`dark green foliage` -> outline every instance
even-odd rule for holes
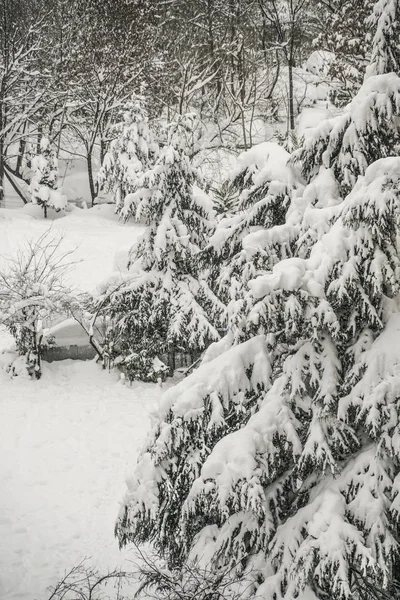
[[[130,252],[128,279],[114,291],[112,286],[95,302],[109,321],[112,349],[108,350],[114,361],[125,369],[127,376],[136,378],[139,371],[148,371],[148,367],[154,358],[165,355],[172,349],[188,352],[205,349],[210,342],[219,338],[217,328],[222,306],[209,288],[200,266],[199,255],[212,228],[212,206],[210,200],[199,190],[194,189],[196,174],[186,154],[178,145],[171,141],[161,152],[154,166],[143,174],[136,185],[136,191],[125,199],[124,211],[132,212],[148,226]],[[139,363],[144,365],[136,370],[137,359],[132,356],[140,357]]]
[[[272,261],[238,293],[230,308],[240,330],[249,340],[228,349],[222,345],[196,373],[163,396],[154,427],[130,484],[116,528],[121,543],[151,541],[172,564],[183,566],[194,557],[206,557],[213,570],[232,567],[244,581],[250,578],[249,596],[290,600],[308,594],[322,600],[373,600],[398,596],[399,583],[397,573],[400,532],[399,343],[400,319],[398,303],[400,263],[400,157],[388,155],[398,152],[399,133],[400,79],[396,73],[369,73],[360,91],[344,114],[321,123],[305,140],[301,150],[295,153],[308,185],[288,190],[288,210],[271,202],[272,213],[285,222],[263,224],[243,238],[243,250],[263,253],[277,246],[277,261]],[[241,403],[245,409],[231,430],[225,425],[231,410]],[[212,437],[210,401],[219,401],[214,416],[220,424]],[[386,23],[386,0],[376,2],[376,15]],[[267,193],[272,199],[280,196],[281,188],[270,184]],[[399,33],[393,20],[391,35]],[[380,39],[374,38],[373,56]],[[285,256],[289,245],[294,254]]]

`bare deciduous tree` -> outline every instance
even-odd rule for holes
[[[24,364],[32,378],[40,379],[42,371],[41,366],[43,351],[46,341],[45,331],[56,314],[66,314],[72,301],[72,296],[63,279],[71,265],[70,257],[73,251],[62,251],[62,238],[58,239],[51,237],[51,229],[47,231],[35,241],[29,241],[24,249],[19,250],[16,256],[8,258],[7,265],[0,273],[0,324],[4,325],[14,338],[18,353],[24,360]],[[17,374],[16,366],[10,365],[10,372]]]
[[[49,588],[50,595],[47,600],[123,600],[122,589],[123,583],[128,581],[134,577],[134,574],[119,569],[115,569],[104,574],[86,564],[86,558],[76,566],[71,569],[53,586]],[[108,589],[112,586],[112,590]]]

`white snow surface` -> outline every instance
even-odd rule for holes
[[[277,180],[285,182],[291,181],[292,177],[291,171],[287,167],[287,163],[290,157],[289,153],[280,145],[274,142],[264,142],[254,146],[248,150],[244,151],[238,157],[236,167],[232,170],[231,177],[233,178],[243,172],[247,169],[251,169],[254,174],[262,173],[262,180]],[[262,182],[253,180],[256,185]]]
[[[104,572],[115,567],[134,568],[126,559],[134,559],[132,550],[120,552],[113,534],[114,524],[125,489],[125,479],[132,471],[138,450],[149,427],[148,412],[153,410],[162,390],[155,384],[136,383],[130,387],[120,383],[116,374],[108,374],[93,362],[64,361],[44,366],[42,380],[35,382],[21,376],[11,380],[0,366],[0,541],[0,600],[45,600],[50,596],[46,589],[87,556],[87,564]],[[44,220],[42,208],[31,204],[21,209],[0,209],[0,269],[4,268],[9,257],[14,256],[31,240],[36,240],[50,228],[53,237],[63,236],[61,252],[74,251],[70,259],[75,262],[68,275],[68,283],[77,291],[92,291],[116,270],[116,255],[127,252],[144,228],[132,223],[122,224],[114,213],[114,206],[102,205],[86,210],[76,209],[64,214],[49,210],[49,218]],[[0,328],[0,350],[10,348],[13,339]],[[58,332],[61,337],[76,334],[65,328],[65,322]]]
[[[330,66],[333,61],[335,57],[332,52],[320,50],[316,50],[311,53],[307,60],[305,64],[305,69],[309,72],[315,75],[318,75],[322,77],[326,76],[329,70]]]
[[[49,210],[49,219],[43,219],[43,210],[38,206],[29,204],[20,209],[0,209],[0,269],[4,268],[8,259],[16,254],[19,249],[23,248],[27,241],[35,240],[50,229],[50,236],[58,239],[63,236],[60,252],[73,251],[69,259],[74,263],[67,277],[68,283],[78,291],[92,291],[116,269],[116,254],[127,253],[129,249],[144,230],[143,226],[133,223],[122,223],[115,214],[113,205],[97,205],[87,210],[77,209],[62,215]]]
[[[317,126],[326,119],[332,118],[334,116],[334,112],[323,103],[319,103],[314,106],[310,107],[305,107],[297,118],[297,125],[296,130],[299,137],[300,138],[306,134],[306,130],[311,129]]]
[[[162,390],[155,384],[135,383],[131,387],[122,385],[115,374],[109,374],[94,363],[68,360],[44,366],[43,378],[37,382],[20,378],[10,379],[6,373],[0,370],[0,538],[0,599],[5,600],[45,600],[50,596],[46,589],[87,556],[88,564],[104,572],[117,566],[132,570],[133,549],[119,550],[113,532],[119,502],[125,490],[124,480],[131,473],[139,447],[149,426],[148,413],[153,410]]]

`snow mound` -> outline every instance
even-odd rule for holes
[[[333,117],[333,112],[325,106],[319,106],[307,107],[303,109],[299,116],[297,120],[297,133],[300,138],[305,135],[307,130],[318,126],[321,122],[325,120]]]
[[[264,180],[277,180],[286,182],[288,177],[288,171],[286,165],[290,157],[289,153],[279,144],[272,142],[263,142],[242,153],[238,157],[236,167],[232,170],[231,177],[232,179],[250,168],[254,173],[261,172]]]
[[[315,75],[322,76],[326,76],[333,61],[335,57],[334,53],[327,51],[317,50],[311,53],[305,64],[305,69],[309,72]]]
[[[127,254],[136,239],[142,234],[144,227],[134,223],[122,223],[115,214],[114,205],[97,205],[87,210],[75,209],[67,213],[62,212],[58,213],[49,209],[49,219],[43,219],[43,208],[30,204],[18,209],[0,209],[0,270],[6,266],[7,260],[25,247],[28,241],[34,241],[48,231],[50,237],[57,239],[62,238],[60,252],[70,252],[71,267],[66,277],[66,283],[73,289],[80,292],[90,292],[115,270],[116,255]],[[52,220],[53,212],[56,218]]]

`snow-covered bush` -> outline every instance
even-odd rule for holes
[[[163,381],[171,374],[169,368],[153,351],[150,344],[142,347],[138,344],[132,343],[125,353],[126,348],[123,340],[120,346],[113,335],[110,341],[107,335],[103,343],[104,358],[104,364],[107,366],[117,367],[123,380],[127,379],[129,381],[140,380],[146,382],[156,382]],[[137,351],[132,351],[132,347],[137,347]],[[108,332],[111,331],[109,327]]]
[[[112,193],[113,199],[116,205],[116,211],[126,219],[135,215],[135,206],[131,204],[129,210],[123,210],[125,197],[136,190],[141,175],[152,166],[158,154],[158,147],[153,138],[149,125],[143,97],[134,95],[129,103],[124,107],[123,116],[123,121],[117,124],[114,129],[116,138],[111,142],[98,175],[98,181],[100,188]]]
[[[40,153],[32,159],[32,167],[33,173],[30,184],[30,191],[33,204],[37,204],[43,208],[45,217],[47,217],[47,209],[52,208],[59,212],[67,206],[67,199],[58,183],[58,161],[48,138],[44,136],[41,140],[40,145]]]
[[[400,133],[400,76],[384,71],[389,63],[373,57],[394,55],[385,41],[398,40],[400,20],[385,18],[389,0],[377,1],[373,19],[377,33],[372,51],[372,66],[361,89],[342,116],[318,125],[295,156],[307,181],[300,194],[290,194],[284,223],[260,228],[243,239],[244,252],[274,249],[277,259],[243,289],[239,324],[247,341],[214,349],[206,363],[195,373],[163,395],[150,437],[141,455],[118,518],[116,530],[121,544],[152,542],[172,565],[180,566],[193,559],[203,559],[216,571],[230,566],[247,582],[246,595],[273,600],[311,597],[321,600],[363,600],[399,598],[400,593],[400,348],[399,344],[400,320],[400,157],[396,155]],[[285,259],[285,249],[290,241],[292,253]]]
[[[61,252],[61,240],[52,239],[48,231],[35,241],[28,242],[25,248],[19,251],[16,256],[8,259],[6,268],[0,272],[0,324],[4,325],[14,338],[18,354],[22,357],[26,369],[31,377],[37,379],[41,377],[41,361],[44,347],[52,342],[46,330],[54,316],[67,312],[72,299],[69,291],[63,282],[63,277],[68,267],[68,260],[69,252],[65,253]],[[19,373],[21,365],[21,359],[9,366],[10,373],[15,376]]]

